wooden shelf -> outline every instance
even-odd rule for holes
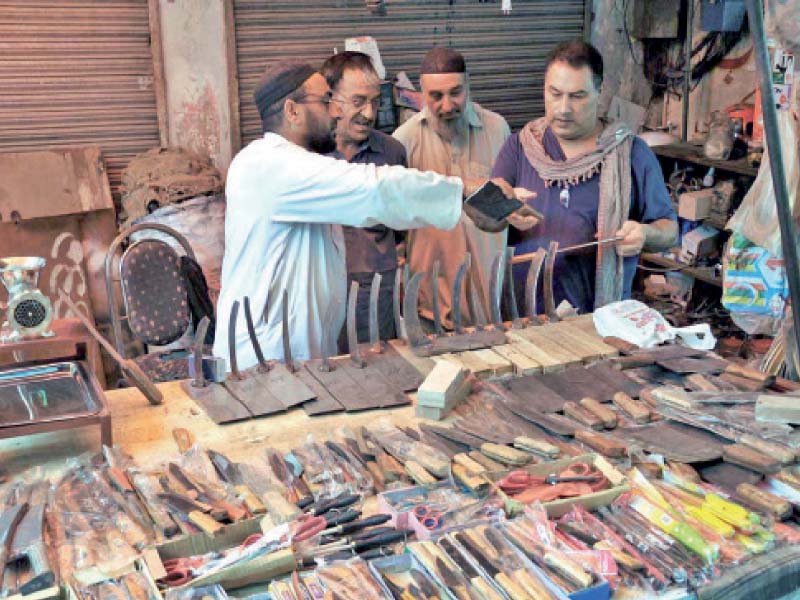
[[[716,160],[707,158],[702,154],[702,147],[683,143],[674,143],[672,144],[652,147],[653,152],[658,156],[675,159],[715,168],[729,172],[755,177],[758,172],[758,168],[751,167],[745,158],[733,161]]]
[[[722,278],[714,274],[714,269],[710,267],[692,267],[668,258],[660,254],[650,253],[642,253],[640,256],[642,261],[646,261],[669,269],[681,271],[697,279],[716,286],[722,287]]]

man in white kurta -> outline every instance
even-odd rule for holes
[[[227,177],[226,246],[223,260],[221,292],[217,306],[217,324],[214,354],[228,358],[229,335],[234,335],[239,369],[257,364],[244,319],[240,318],[234,333],[227,330],[232,303],[248,296],[254,313],[256,333],[266,359],[282,359],[282,294],[287,289],[291,347],[293,358],[305,359],[336,355],[337,337],[344,321],[346,300],[346,267],[341,225],[364,227],[381,223],[393,229],[410,229],[429,225],[449,230],[460,221],[464,185],[461,179],[394,166],[354,164],[317,154],[330,150],[336,114],[327,82],[309,66],[296,63],[283,63],[266,71],[255,96],[266,134],[243,149],[232,161]],[[476,189],[477,183],[465,182],[468,190]]]

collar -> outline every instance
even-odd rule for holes
[[[483,122],[479,112],[483,109],[478,104],[471,101],[469,101],[466,106],[465,113],[469,126],[476,128],[483,128]],[[422,121],[426,121],[432,118],[432,115],[427,105],[425,105],[420,112],[420,117]]]
[[[381,154],[385,151],[385,145],[383,137],[374,129],[371,128],[368,139],[361,143],[354,157],[369,149],[372,153]],[[329,155],[339,159],[344,159],[343,155],[337,148],[329,154]]]

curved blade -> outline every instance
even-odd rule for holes
[[[483,330],[487,323],[482,304],[478,295],[477,287],[475,283],[474,274],[470,270],[467,280],[467,298],[470,315],[473,324],[477,331]]]
[[[204,342],[208,329],[210,325],[210,321],[208,317],[204,316],[199,323],[195,335],[194,352],[193,361],[194,359],[195,377],[193,383],[194,387],[205,387],[207,383],[204,376],[202,365]]]
[[[505,283],[507,294],[507,300],[511,311],[512,325],[515,328],[522,328],[523,324],[520,318],[516,297],[513,275],[513,267],[512,260],[514,253],[514,248],[507,248],[505,256],[505,267],[506,279]]]
[[[452,317],[455,333],[459,334],[463,333],[461,309],[461,301],[463,289],[464,278],[468,271],[471,265],[471,255],[468,251],[465,255],[464,260],[458,269],[454,280],[452,297],[453,301],[452,308]]]
[[[240,372],[239,373],[236,352],[236,328],[239,306],[239,301],[235,300],[232,305],[229,319],[228,334],[229,357],[232,374],[232,379],[242,379]]]
[[[430,339],[425,335],[420,322],[418,312],[418,301],[420,286],[425,273],[415,273],[409,280],[405,292],[403,308],[404,320],[407,337],[410,347],[428,345],[432,343]]]
[[[538,284],[540,272],[547,255],[547,251],[540,247],[536,252],[534,257],[531,261],[526,280],[525,295],[525,302],[526,312],[531,324],[537,325],[539,323],[536,304],[537,302]]]
[[[501,311],[502,293],[503,291],[505,251],[501,251],[494,259],[491,267],[490,294],[491,321],[497,328],[503,328],[503,323]]]
[[[554,322],[559,321],[556,310],[553,286],[553,277],[555,261],[557,257],[559,245],[557,241],[552,241],[549,246],[544,266],[544,291],[543,289],[545,308],[545,312],[550,320]]]
[[[434,320],[434,329],[436,336],[441,335],[444,333],[441,322],[441,316],[439,300],[439,288],[440,266],[440,260],[435,260],[432,266],[431,278],[432,309]]]
[[[393,309],[395,324],[396,334],[399,339],[407,340],[407,335],[405,331],[405,324],[401,312],[401,292],[403,277],[403,270],[397,268],[395,275],[393,294]]]
[[[291,341],[289,331],[289,316],[288,295],[288,291],[284,288],[282,302],[282,339],[284,354],[284,361],[288,370],[293,373],[296,369],[294,365],[291,350]]]
[[[267,372],[270,368],[263,355],[262,349],[258,340],[250,307],[249,297],[245,295],[243,302],[245,318],[249,337],[259,364],[259,370],[262,372]]]
[[[382,273],[375,272],[371,285],[369,303],[369,331],[370,343],[373,351],[378,352],[382,352],[378,319],[379,297],[380,288],[382,280]]]
[[[363,368],[365,364],[361,357],[358,342],[356,318],[356,309],[359,286],[358,281],[352,281],[348,298],[346,327],[347,331],[348,347],[350,358],[356,367]]]

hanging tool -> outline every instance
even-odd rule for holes
[[[514,250],[513,248],[507,248],[505,258],[505,267],[506,271],[505,276],[506,283],[507,303],[510,309],[513,329],[519,329],[524,327],[524,323],[519,314],[519,309],[517,303],[513,275],[513,266],[512,261]]]
[[[559,245],[557,241],[550,242],[544,266],[544,296],[545,312],[548,318],[552,322],[557,322],[560,320],[557,314],[555,302],[553,285],[554,267]]]
[[[541,269],[547,255],[547,251],[541,248],[535,252],[530,265],[526,279],[525,290],[525,306],[530,325],[539,325],[541,324],[538,318],[537,305],[538,282]]]
[[[138,388],[151,404],[158,405],[163,404],[163,395],[136,363],[132,360],[123,358],[117,351],[99,332],[84,314],[64,292],[60,292],[60,298],[78,318],[89,332],[100,344],[120,367],[124,375],[134,386]]]
[[[288,291],[284,288],[282,298],[282,339],[284,354],[284,363],[287,369],[293,374],[297,369],[293,361],[291,349],[291,340],[289,332],[289,308]]]
[[[396,334],[399,340],[408,342],[404,320],[401,311],[401,290],[406,289],[404,283],[403,275],[404,271],[398,268],[395,274],[395,279],[393,293],[393,311],[395,323]]]
[[[501,312],[503,284],[505,277],[505,272],[504,263],[506,255],[505,250],[498,253],[493,260],[491,268],[490,281],[490,301],[491,319],[493,324],[497,329],[502,330],[504,326]]]
[[[439,299],[440,262],[438,259],[433,262],[431,273],[432,307],[434,322],[434,334],[440,336],[444,334],[444,330],[442,326],[442,318]]]

